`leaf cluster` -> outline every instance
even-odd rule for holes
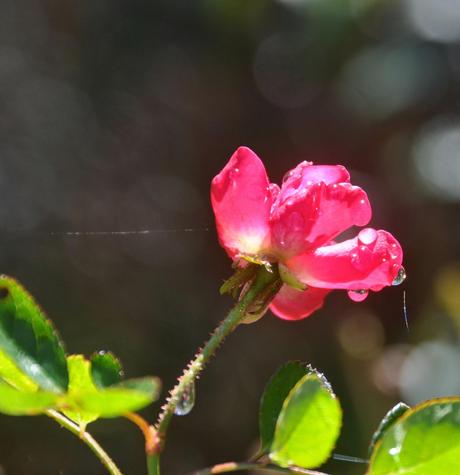
[[[261,446],[257,460],[268,458],[273,464],[293,470],[318,468],[331,456],[341,429],[342,413],[339,403],[331,387],[322,374],[308,366],[298,362],[288,362],[275,373],[268,383],[261,400],[259,419]],[[460,397],[446,397],[427,401],[412,408],[400,402],[386,414],[373,436],[369,448],[370,459],[365,475],[433,475],[460,474]]]
[[[31,295],[15,280],[6,276],[0,276],[0,412],[10,415],[32,415],[43,414],[50,410],[60,411],[79,425],[82,430],[90,423],[102,417],[117,417],[145,407],[158,397],[160,386],[159,378],[151,377],[124,380],[121,363],[111,352],[96,352],[88,359],[82,355],[67,355],[62,342],[53,325]]]

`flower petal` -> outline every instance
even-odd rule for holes
[[[268,245],[269,235],[269,215],[273,200],[277,193],[275,188],[271,187],[263,164],[257,155],[247,147],[239,147],[221,172],[213,179],[211,187],[211,198],[219,239],[221,244],[232,258],[237,254],[249,254],[253,255],[259,253],[264,246]]]
[[[281,289],[269,307],[273,313],[280,318],[286,320],[299,320],[308,317],[315,311],[322,307],[324,299],[331,290],[314,288],[310,287],[306,290],[302,291],[295,289],[284,284]]]
[[[334,183],[330,184],[319,182],[299,189],[288,200],[278,199],[271,216],[271,222],[273,242],[283,256],[301,254],[323,245],[353,225],[364,226],[369,222],[372,213],[370,204],[366,193],[360,188],[347,183]],[[283,188],[279,195],[283,197]]]
[[[332,184],[336,183],[349,182],[350,176],[346,168],[340,165],[313,165],[313,162],[303,161],[294,168],[285,174],[281,190],[280,201],[283,202],[300,191],[316,183],[323,182],[327,184]]]
[[[305,284],[320,288],[357,290],[370,289],[376,291],[392,284],[401,267],[403,254],[400,244],[391,234],[383,230],[377,231],[371,228],[366,228],[361,231],[358,236],[353,239],[340,243],[321,247],[312,252],[288,260],[285,264],[289,269],[293,273]]]

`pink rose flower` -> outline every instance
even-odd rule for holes
[[[383,287],[402,282],[405,275],[402,265],[402,247],[388,231],[363,228],[355,238],[339,243],[334,242],[334,238],[352,226],[366,226],[370,220],[372,213],[367,194],[360,188],[351,184],[348,171],[341,165],[314,165],[310,162],[303,162],[286,174],[281,187],[269,181],[264,165],[257,155],[247,147],[239,147],[225,167],[212,181],[211,198],[220,243],[232,259],[244,265],[245,260],[260,262],[278,263],[284,284],[270,306],[273,313],[282,319],[295,320],[305,318],[323,305],[324,298],[332,289],[345,289],[352,300],[361,301],[367,297],[369,290],[380,291]]]

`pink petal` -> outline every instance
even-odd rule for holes
[[[269,243],[269,215],[273,200],[278,194],[277,188],[270,185],[263,163],[255,153],[246,147],[239,147],[221,172],[213,179],[211,187],[211,201],[215,216],[217,229],[220,242],[232,258],[238,253],[255,255]]]
[[[377,231],[371,228],[362,230],[356,238],[337,244],[321,247],[312,252],[288,260],[285,264],[294,275],[305,284],[321,288],[358,290],[369,289],[377,291],[384,287],[392,284],[401,267],[403,254],[400,244],[391,234],[383,230]]]
[[[315,165],[311,162],[303,161],[294,168],[285,174],[281,190],[281,200],[284,201],[301,190],[316,183],[323,182],[327,184],[332,184],[336,183],[349,182],[350,178],[348,171],[342,165]]]
[[[311,287],[304,291],[297,290],[284,284],[281,289],[269,307],[273,313],[280,318],[286,320],[299,320],[307,317],[317,310],[322,307],[324,299],[330,291],[325,289],[320,289]]]
[[[291,256],[305,253],[330,241],[335,237],[353,225],[364,226],[369,222],[372,213],[370,204],[366,193],[360,188],[347,183],[331,183],[319,182],[312,185],[301,185],[295,194],[291,195],[289,199],[284,199],[283,188],[272,212],[271,221],[273,242],[284,256]],[[340,170],[336,170],[336,175],[339,175]]]

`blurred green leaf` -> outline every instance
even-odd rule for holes
[[[427,401],[409,410],[388,429],[374,449],[371,460],[368,475],[447,475],[460,473],[460,397],[450,397]]]
[[[299,362],[292,361],[283,365],[270,379],[265,389],[261,399],[259,415],[259,424],[261,440],[261,452],[265,453],[269,451],[274,437],[276,423],[284,402],[292,389],[300,379],[308,373],[307,366]]]
[[[86,393],[81,393],[77,396],[76,401],[80,407],[86,411],[91,412],[98,413],[100,417],[115,417],[123,415],[130,412],[139,410],[148,405],[158,398],[160,387],[160,382],[157,378],[151,377],[146,377],[137,379],[127,380],[116,386],[112,386],[106,389],[100,390],[95,393],[90,392]]]
[[[59,396],[54,393],[41,391],[23,392],[16,389],[5,383],[0,383],[0,412],[9,415],[34,415],[42,413],[56,405]]]
[[[99,388],[104,388],[120,383],[123,373],[120,361],[110,352],[104,352],[102,351],[91,355],[91,373],[94,384]]]
[[[36,383],[40,387],[51,392],[62,392],[67,389],[68,381],[68,375],[64,349],[51,323],[29,293],[15,280],[6,276],[0,276],[0,349],[3,355],[1,359],[8,362],[8,368],[0,371],[5,380],[18,387],[30,386],[31,381]],[[21,377],[18,370],[24,373],[27,377]]]
[[[284,403],[276,424],[275,433],[270,455],[271,460],[283,467],[294,466],[305,468],[313,468],[322,464],[330,455],[340,431],[342,414],[339,402],[325,379],[320,374],[313,372],[301,378],[290,392]]]
[[[91,375],[91,363],[82,355],[71,355],[67,357],[69,377],[69,384],[68,393],[66,396],[66,400],[71,409],[67,409],[63,411],[65,415],[77,423],[83,428],[89,423],[98,419],[99,415],[97,411],[85,410],[78,402],[81,394],[89,395],[96,394],[97,389],[93,382]]]
[[[371,442],[369,446],[369,454],[371,454],[375,446],[380,440],[391,425],[393,425],[410,407],[403,402],[399,402],[389,411],[386,414],[380,423],[377,429],[374,433],[372,437]]]

